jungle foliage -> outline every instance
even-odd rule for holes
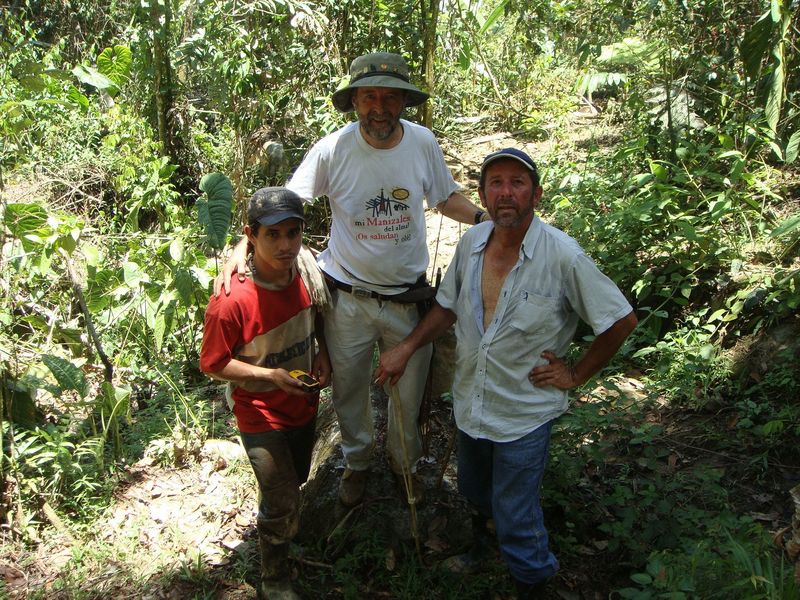
[[[468,136],[510,130],[523,140],[549,142],[541,157],[548,217],[582,243],[635,304],[641,324],[614,364],[598,380],[610,393],[578,402],[555,432],[552,474],[547,484],[548,509],[564,516],[553,532],[561,554],[579,558],[583,538],[602,539],[607,563],[617,565],[597,589],[624,598],[799,598],[789,557],[769,545],[769,533],[728,490],[730,481],[751,480],[786,492],[787,475],[796,484],[800,459],[800,372],[797,367],[800,290],[800,5],[792,0],[681,3],[670,0],[420,2],[341,0],[118,0],[102,2],[7,0],[0,2],[0,287],[0,443],[0,520],[5,540],[34,545],[54,520],[85,526],[109,503],[117,476],[155,439],[170,438],[181,448],[207,435],[207,408],[190,393],[204,380],[197,366],[203,314],[222,251],[240,228],[243,199],[260,186],[281,184],[312,143],[347,120],[330,105],[330,93],[344,83],[351,58],[380,48],[402,53],[433,96],[427,112],[411,113],[454,145]],[[702,423],[692,444],[719,456],[742,455],[742,461],[684,469],[671,448],[678,434],[659,423],[664,414]],[[566,140],[577,105],[597,111],[619,132],[577,150]],[[613,394],[617,374],[627,369],[647,384],[647,399],[632,407]],[[324,204],[313,207],[311,244],[324,244],[328,223]],[[160,406],[167,419],[143,422],[146,406]],[[359,572],[344,565],[335,575],[344,588]]]

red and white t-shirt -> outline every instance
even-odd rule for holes
[[[222,369],[233,359],[268,368],[301,369],[310,372],[315,352],[315,335],[314,324],[316,312],[302,277],[298,274],[287,288],[276,290],[266,289],[248,277],[243,283],[232,277],[230,295],[211,298],[205,314],[205,325],[199,366],[205,373],[215,373]],[[233,382],[234,412],[239,430],[248,433],[297,428],[308,423],[316,413],[320,394],[301,396],[288,394],[270,382]]]

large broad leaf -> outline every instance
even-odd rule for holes
[[[771,62],[773,66],[772,72],[768,78],[768,92],[765,112],[768,124],[774,135],[776,133],[777,125],[780,119],[781,108],[783,104],[784,72],[784,64],[782,54],[782,48],[775,47]]]
[[[233,194],[231,181],[223,174],[219,173],[210,173],[201,178],[200,189],[205,192],[207,200],[198,200],[197,205],[200,223],[204,226],[207,241],[212,248],[220,251],[224,248],[231,222],[231,217]]]
[[[800,130],[793,133],[789,139],[785,151],[785,162],[789,164],[793,163],[796,159],[800,150]]]
[[[67,94],[67,98],[74,104],[78,106],[84,112],[88,111],[89,105],[89,101],[87,97],[79,91],[76,87],[71,85],[69,89]]]
[[[98,71],[110,79],[115,84],[119,87],[126,81],[130,72],[132,61],[132,55],[131,51],[128,47],[120,45],[116,45],[112,48],[105,48],[97,58],[97,63]]]
[[[772,31],[774,24],[768,11],[759,18],[759,19],[745,35],[740,46],[741,57],[747,74],[750,78],[756,78],[759,72],[761,63],[769,46],[771,38]]]
[[[193,305],[194,301],[193,295],[194,289],[194,279],[190,270],[181,267],[176,270],[174,277],[174,286],[178,293],[180,299],[185,305],[189,306]]]
[[[18,238],[22,238],[26,235],[37,231],[44,227],[47,222],[48,215],[46,210],[41,206],[37,204],[23,203],[11,203],[6,206],[5,215],[5,225],[14,236]]]
[[[88,392],[87,382],[84,373],[77,367],[69,361],[57,356],[51,355],[42,355],[42,361],[48,368],[55,378],[61,391],[76,390],[82,398],[85,398]]]
[[[78,65],[72,71],[75,76],[84,84],[95,88],[99,90],[107,91],[110,93],[116,92],[118,88],[110,78],[91,67],[83,65]]]

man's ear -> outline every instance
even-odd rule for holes
[[[485,196],[483,190],[479,188],[478,193],[480,201],[481,207],[482,205],[484,208],[488,208],[487,207],[485,200]]]
[[[540,200],[543,192],[543,190],[542,186],[538,186],[534,192],[533,197],[533,206],[534,208],[538,206]]]
[[[255,237],[249,224],[245,224],[244,229],[244,234],[251,243],[255,243]]]

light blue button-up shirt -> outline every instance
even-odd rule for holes
[[[461,239],[454,258],[439,288],[436,298],[438,303],[456,314],[457,362],[453,386],[454,410],[457,427],[472,437],[502,442],[517,440],[567,410],[567,392],[551,386],[535,387],[527,377],[533,367],[548,362],[540,356],[545,349],[563,357],[572,341],[580,318],[589,324],[597,336],[631,312],[632,308],[615,284],[599,270],[573,238],[535,217],[523,241],[517,262],[507,276],[500,291],[493,319],[485,331],[481,284],[484,252],[494,225],[488,222],[472,227]]]

